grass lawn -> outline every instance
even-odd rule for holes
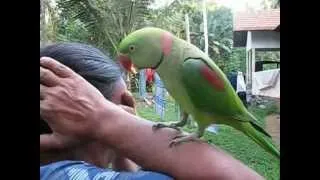
[[[217,135],[207,132],[205,133],[204,137],[210,144],[214,144],[219,147],[223,149],[237,159],[241,161],[250,167],[269,180],[276,180],[280,179],[280,161],[275,158],[271,155],[266,152],[252,141],[240,132],[229,127],[220,125],[219,132]],[[160,116],[156,114],[154,108],[146,106],[142,103],[138,103],[137,109],[140,116],[146,119],[158,122],[161,121]],[[265,109],[261,109],[257,107],[249,107],[249,110],[261,120],[261,124],[264,125],[264,119],[267,115],[272,113],[277,112],[277,107],[273,104],[268,104]],[[174,104],[172,101],[167,104],[165,119],[162,121],[170,121],[177,120],[177,112]],[[184,130],[190,132],[196,130],[185,127]]]

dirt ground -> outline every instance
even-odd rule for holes
[[[280,115],[276,114],[272,115],[270,115],[266,117],[266,128],[268,132],[269,132],[272,137],[272,138],[279,146],[280,148]]]

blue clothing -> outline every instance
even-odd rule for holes
[[[231,72],[230,74],[229,72],[228,78],[231,84],[235,91],[236,89],[237,91],[237,73],[235,72]]]
[[[61,161],[57,162],[43,166],[40,166],[40,180],[98,180],[151,180],[149,179],[156,180],[170,180],[174,179],[166,175],[154,172],[149,171],[127,172],[117,172],[110,169],[102,169],[82,161]]]

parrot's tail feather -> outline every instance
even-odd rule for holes
[[[280,157],[280,152],[274,144],[264,138],[259,134],[257,132],[255,128],[256,127],[251,124],[253,123],[243,123],[242,126],[243,124],[242,132],[252,139],[254,141],[264,149],[268,152],[270,153],[279,159]]]
[[[263,134],[269,137],[270,139],[271,137],[271,135],[267,132],[265,131],[263,127],[260,126],[257,122],[258,122],[255,116],[254,116],[248,111],[247,110],[247,114],[251,120],[250,122],[253,127],[258,131]]]
[[[262,128],[261,126],[254,122],[250,121],[251,125],[258,131],[270,138],[271,138],[271,135]]]

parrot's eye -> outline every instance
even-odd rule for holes
[[[132,53],[135,49],[135,46],[131,45],[130,44],[129,49]]]

